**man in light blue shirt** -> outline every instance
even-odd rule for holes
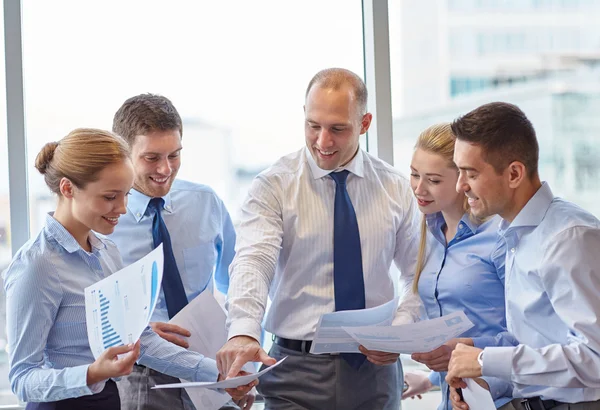
[[[466,192],[473,213],[479,218],[498,213],[502,218],[500,234],[506,244],[505,283],[507,324],[508,332],[497,336],[499,347],[487,347],[483,350],[459,344],[451,356],[447,380],[453,387],[465,387],[461,378],[487,376],[499,377],[513,384],[513,397],[520,397],[502,409],[600,409],[600,327],[598,319],[600,306],[600,222],[589,213],[575,205],[554,196],[548,184],[541,182],[538,173],[538,145],[533,126],[519,108],[508,103],[491,103],[478,108],[455,121],[452,127],[457,137],[454,159],[461,172],[457,189]],[[458,408],[468,408],[454,391],[452,398]]]
[[[174,275],[177,285],[173,292],[163,277],[161,292],[151,322],[152,329],[162,337],[180,346],[187,348],[188,344],[182,336],[190,336],[188,330],[166,323],[174,314],[203,291],[213,291],[213,274],[218,291],[226,293],[229,285],[228,268],[234,255],[235,233],[231,218],[221,199],[207,186],[176,179],[181,160],[182,140],[182,121],[171,101],[161,95],[143,94],[127,99],[114,116],[113,131],[127,140],[131,146],[135,176],[134,187],[129,198],[126,215],[122,216],[111,238],[117,245],[127,266],[148,253],[157,245],[156,231],[162,221],[166,227],[167,240],[162,237],[157,241],[170,242],[172,252],[165,251],[165,277]],[[135,366],[132,375],[119,383],[123,410],[148,410],[168,408],[175,410],[194,409],[184,389],[150,390],[152,385],[179,381],[142,366]],[[174,262],[170,273],[167,268],[169,255]]]

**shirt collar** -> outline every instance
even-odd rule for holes
[[[73,253],[79,250],[83,250],[79,243],[76,240],[61,223],[56,220],[53,216],[53,212],[46,214],[46,230],[50,236],[52,236],[57,242],[62,247],[69,253]],[[106,248],[106,245],[102,239],[97,236],[93,231],[90,231],[88,238],[90,244],[92,248],[92,252],[95,250],[101,250]]]
[[[322,178],[328,175],[332,172],[338,172],[344,170],[344,169],[349,171],[353,174],[359,177],[364,177],[364,170],[363,151],[359,148],[357,153],[353,159],[347,164],[343,167],[333,170],[326,170],[319,168],[307,146],[304,150],[304,154],[307,158],[307,161],[309,165],[312,175],[315,180]]]
[[[503,219],[500,225],[500,231],[504,232],[512,228],[532,226],[537,226],[542,222],[549,207],[554,198],[554,196],[548,183],[543,181],[542,185],[534,195],[521,210],[511,223]]]
[[[435,213],[426,215],[426,219],[427,225],[431,232],[439,232],[446,223],[443,217],[442,212],[437,212]],[[468,212],[462,216],[459,224],[462,223],[474,234],[478,231],[479,224],[475,222]]]
[[[148,196],[135,189],[131,189],[127,207],[132,214],[137,222],[141,222],[140,221],[146,213],[151,197]],[[170,191],[163,197],[164,201],[164,210],[169,213],[173,213],[173,208],[171,196],[171,192]]]

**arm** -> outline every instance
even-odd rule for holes
[[[540,385],[556,387],[581,388],[585,387],[600,388],[600,380],[596,371],[600,366],[600,329],[598,325],[598,298],[600,294],[600,278],[598,271],[600,264],[600,229],[585,227],[575,227],[563,231],[551,240],[551,244],[545,252],[540,277],[554,310],[571,331],[568,337],[569,343],[565,345],[554,344],[540,348],[533,348],[523,345],[512,347],[486,348],[483,357],[483,373],[512,381],[515,385]]]
[[[507,331],[499,333],[495,336],[483,336],[473,337],[471,345],[482,349],[488,346],[515,346],[519,344],[515,337]],[[503,284],[505,283],[505,272],[506,250],[506,243],[503,238],[499,237],[491,256],[491,261],[496,270],[498,277]]]
[[[262,328],[261,324],[265,311],[270,286],[274,276],[283,237],[283,220],[280,202],[276,191],[263,175],[259,175],[253,182],[242,208],[242,221],[239,227],[236,248],[236,255],[230,267],[230,284],[226,306],[228,311],[227,323],[229,335],[229,340],[216,355],[220,372],[229,376],[237,374],[248,361],[260,361],[268,365],[274,364],[275,360],[269,357],[260,346]]]
[[[227,294],[229,286],[229,268],[235,254],[236,233],[229,213],[223,203],[219,199],[222,222],[222,229],[221,234],[217,241],[217,263],[215,269],[215,277],[216,287],[218,291],[224,294]]]
[[[261,324],[265,310],[270,286],[275,272],[283,237],[283,223],[281,207],[273,187],[264,177],[258,176],[253,182],[242,208],[242,220],[238,228],[238,242],[236,246],[236,254],[230,268],[230,285],[227,301],[228,318],[227,323],[230,339],[236,336],[245,335],[260,341],[261,333]]]
[[[416,205],[414,198],[407,185],[401,194],[404,201],[403,208],[405,212],[403,221],[396,233],[396,247],[394,257],[395,265],[400,269],[404,287],[404,295],[399,305],[393,325],[400,325],[419,321],[422,304],[419,295],[412,291],[412,285],[415,274],[417,259],[420,230],[420,221],[421,215]]]
[[[191,381],[216,381],[218,376],[216,362],[212,359],[208,358],[197,352],[189,351],[162,338],[147,326],[140,338],[141,344],[141,351],[138,363],[151,368],[165,374]]]
[[[22,400],[28,402],[54,401],[87,395],[100,391],[104,386],[103,382],[91,389],[87,385],[88,364],[60,369],[42,368],[45,364],[44,353],[49,332],[53,326],[62,298],[62,291],[59,280],[52,265],[40,255],[29,255],[30,260],[17,260],[8,268],[5,281],[8,343],[10,347],[9,354],[10,369],[9,376],[13,392]],[[25,259],[28,255],[21,255]]]
[[[512,397],[513,388],[512,384],[504,380],[494,377],[482,376],[481,379],[485,381],[488,385],[488,389],[494,401],[504,397]]]

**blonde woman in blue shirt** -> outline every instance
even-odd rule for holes
[[[214,360],[169,343],[147,328],[137,344],[109,348],[95,361],[87,337],[85,315],[84,288],[108,276],[124,266],[114,243],[95,232],[105,235],[112,233],[121,215],[126,212],[127,196],[134,179],[129,147],[124,140],[106,131],[91,129],[77,129],[58,142],[47,143],[36,158],[36,167],[44,176],[46,184],[58,197],[57,211],[47,216],[44,228],[18,251],[7,271],[4,280],[6,295],[10,369],[9,377],[13,391],[21,400],[29,402],[25,408],[50,410],[91,409],[113,410],[120,409],[118,389],[112,379],[131,373],[135,361],[168,374],[188,380],[218,380],[218,372]],[[227,391],[236,397],[244,395],[252,386]]]
[[[411,185],[419,207],[423,215],[418,263],[413,289],[420,294],[428,320],[436,318],[462,309],[475,326],[462,335],[465,339],[457,339],[431,352],[414,354],[412,358],[423,363],[433,370],[428,377],[420,372],[407,372],[404,378],[409,387],[402,397],[413,397],[429,390],[434,384],[441,385],[442,401],[438,409],[451,409],[448,386],[444,378],[451,352],[458,341],[467,342],[471,337],[476,345],[493,344],[495,335],[506,329],[504,298],[504,264],[505,250],[497,239],[498,216],[481,221],[470,215],[467,199],[463,193],[456,190],[458,171],[452,160],[454,148],[454,137],[449,124],[438,124],[427,129],[418,137],[411,165]],[[494,379],[487,379],[495,402],[498,407],[510,400],[510,390],[507,384]]]

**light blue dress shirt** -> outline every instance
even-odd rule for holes
[[[169,193],[163,198],[165,202],[162,215],[170,235],[175,258],[188,300],[192,300],[207,288],[212,289],[213,274],[217,288],[222,293],[227,293],[229,282],[228,269],[235,252],[235,231],[229,214],[223,203],[213,190],[207,186],[180,180],[175,180]],[[128,201],[127,213],[120,218],[114,232],[110,237],[118,247],[126,266],[140,259],[153,249],[152,225],[154,212],[147,208],[151,198],[132,188]],[[169,319],[162,287],[151,321],[169,322]]]
[[[48,402],[97,393],[103,389],[104,381],[88,388],[86,382],[88,366],[95,360],[89,346],[86,324],[84,289],[123,267],[121,258],[114,244],[109,240],[90,233],[91,252],[85,251],[62,225],[48,214],[45,226],[36,237],[29,240],[18,252],[9,266],[4,279],[7,309],[7,326],[10,368],[9,377],[13,391],[22,401],[37,402]],[[141,336],[141,352],[138,363],[167,374],[189,380],[204,381],[215,381],[218,375],[215,361],[197,353],[188,351],[162,339],[148,327]]]
[[[504,270],[505,248],[497,233],[500,217],[494,217],[478,225],[465,213],[458,225],[456,234],[446,247],[446,240],[443,230],[446,224],[441,212],[427,215],[428,239],[427,245],[428,257],[421,274],[418,286],[419,294],[423,302],[427,318],[431,319],[462,310],[475,326],[459,337],[472,337],[476,345],[480,343],[495,342],[494,336],[506,330],[504,294]],[[502,380],[491,378],[486,378],[497,408],[510,401],[511,386]],[[445,373],[432,372],[429,379],[442,388],[442,402],[438,409],[452,409],[448,386],[445,380]]]
[[[548,184],[544,183],[510,224],[503,221],[500,232],[506,243],[506,298],[508,331],[521,343],[515,346],[485,348],[483,355],[483,374],[502,378],[513,383],[515,397],[540,397],[570,403],[600,400],[600,221],[586,211],[573,204],[554,196]]]

